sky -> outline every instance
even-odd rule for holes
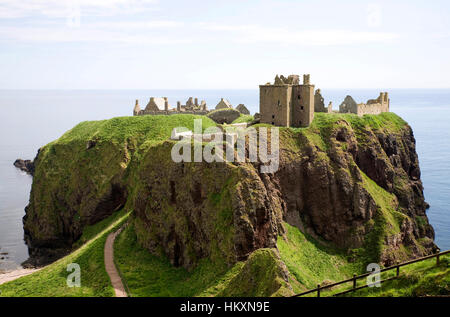
[[[0,89],[257,89],[258,85],[273,80],[276,74],[311,74],[311,82],[321,88],[450,88],[450,1],[434,1],[394,0],[386,1],[270,0],[187,0],[0,0]]]

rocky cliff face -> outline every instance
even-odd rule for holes
[[[34,173],[34,161],[29,160],[17,159],[13,164],[15,167],[28,174],[33,175]]]
[[[311,130],[321,136],[322,142],[315,141],[316,135],[307,133],[299,133],[298,138],[299,146],[293,150],[286,147],[281,152],[282,163],[280,171],[269,181],[265,181],[266,187],[273,188],[273,192],[280,197],[284,217],[289,223],[298,227],[314,236],[333,242],[336,246],[348,249],[363,248],[369,260],[391,265],[395,259],[404,259],[429,253],[434,247],[434,233],[426,218],[425,212],[427,205],[424,201],[423,190],[413,134],[410,127],[392,114],[385,114],[379,125],[359,119],[348,120],[336,118],[327,122],[327,116],[321,116]],[[292,138],[291,132],[286,131],[286,138]],[[376,252],[367,251],[378,245]]]
[[[174,163],[169,156],[174,142],[167,141],[171,127],[159,139],[149,143],[148,136],[152,128],[144,124],[129,133],[116,138],[106,137],[121,127],[117,122],[106,132],[103,126],[89,126],[89,133],[80,133],[85,127],[78,127],[59,140],[43,148],[35,163],[36,169],[30,201],[24,221],[28,244],[36,255],[46,249],[67,248],[80,236],[85,225],[95,223],[122,207],[133,210],[133,222],[139,242],[152,253],[167,256],[173,265],[191,268],[202,258],[232,263],[247,259],[252,252],[261,248],[277,248],[277,236],[284,235],[283,222],[294,225],[323,243],[345,250],[354,261],[378,261],[386,265],[397,259],[405,259],[433,252],[433,229],[428,223],[414,138],[410,127],[397,116],[391,113],[361,118],[350,115],[317,114],[314,123],[307,129],[280,129],[280,168],[275,174],[260,174],[259,163]],[[163,120],[144,117],[126,120]]]

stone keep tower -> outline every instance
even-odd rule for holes
[[[273,85],[269,83],[260,86],[260,107],[261,123],[269,123],[277,126],[296,127],[306,127],[310,125],[313,120],[314,114],[314,85],[310,85],[310,75],[303,75],[303,85],[299,84],[299,75],[291,75],[287,78],[282,75],[279,77],[277,74]]]

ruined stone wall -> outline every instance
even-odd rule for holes
[[[265,123],[272,124],[278,126],[285,126],[289,127],[291,122],[291,115],[290,110],[291,106],[292,86],[286,85],[260,85],[260,103],[261,123]]]
[[[314,112],[321,112],[328,113],[332,113],[332,103],[330,102],[327,108],[325,105],[325,102],[320,90],[321,89],[317,89],[314,96]]]
[[[378,103],[374,104],[358,104],[357,107],[357,116],[361,116],[365,114],[378,114],[389,111],[389,109],[386,104]]]
[[[344,100],[339,107],[339,112],[342,113],[352,113],[357,114],[358,110],[358,106],[357,104],[352,97],[348,95]]]
[[[314,117],[314,85],[297,85],[292,87],[292,103],[291,108],[292,116],[291,125],[297,127],[305,127],[309,126],[312,122]]]
[[[389,98],[387,92],[382,92],[377,99],[372,99],[367,101],[367,103],[363,103],[357,104],[351,96],[347,96],[339,108],[339,113],[352,113],[356,114],[360,116],[367,114],[379,114],[385,112],[389,112]]]
[[[378,98],[374,99],[368,100],[366,104],[362,104],[358,105],[358,110],[357,114],[361,116],[361,115],[368,114],[379,114],[383,112],[389,112],[389,103],[390,105],[389,97],[387,92],[381,92]]]
[[[260,109],[261,123],[266,123],[278,126],[293,127],[305,127],[310,125],[314,117],[314,85],[311,85],[309,75],[304,75],[303,84],[299,85],[299,75],[291,75],[287,77],[277,75],[272,86],[269,82],[265,85],[260,85]]]
[[[189,114],[202,115],[206,115],[210,112],[208,110],[194,111],[150,111],[142,110],[138,113],[134,115],[165,115],[184,114]]]

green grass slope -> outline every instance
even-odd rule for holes
[[[236,119],[232,122],[233,124],[238,123],[248,123],[253,121],[254,119],[253,115],[247,115],[241,114],[239,118]]]
[[[67,132],[59,139],[54,143],[59,144],[65,144],[77,141],[84,141],[92,139],[119,142],[123,142],[130,138],[136,139],[140,143],[164,141],[169,138],[173,128],[178,127],[184,127],[191,130],[194,130],[194,120],[198,119],[202,121],[203,129],[216,125],[214,122],[205,116],[186,114],[179,114],[167,116],[162,115],[146,116],[118,117],[106,120],[96,121],[88,121],[82,122]]]
[[[292,294],[286,282],[281,278],[280,261],[275,255],[273,250],[267,249],[261,249],[253,253],[246,262],[239,262],[229,268],[225,262],[217,261],[213,262],[209,259],[202,259],[196,267],[190,272],[182,267],[173,267],[166,258],[154,256],[138,244],[136,235],[133,226],[128,226],[117,238],[115,245],[115,260],[133,297],[153,297],[200,296],[204,297],[215,296],[274,296],[286,294]]]
[[[309,289],[315,288],[319,284],[324,285],[343,280],[351,276],[354,272],[359,272],[360,268],[358,263],[350,263],[343,251],[326,245],[322,242],[316,241],[311,237],[303,233],[297,228],[285,223],[285,227],[287,231],[286,238],[279,236],[277,244],[282,259],[291,273],[291,284],[295,292],[299,293]]]
[[[278,245],[282,259],[288,268],[291,275],[290,282],[296,294],[316,288],[318,284],[323,286],[351,278],[354,274],[359,275],[367,272],[360,267],[364,258],[357,262],[352,262],[349,256],[343,252],[319,242],[304,234],[295,227],[285,224],[287,231],[287,239],[279,238]],[[400,276],[396,279],[381,283],[381,287],[366,288],[341,296],[354,297],[407,297],[430,296],[450,296],[450,253],[441,257],[439,266],[437,266],[435,258],[405,266],[400,268]],[[332,296],[341,292],[351,289],[353,283],[349,282],[344,284],[320,291],[322,297]],[[381,280],[396,276],[396,269],[381,273]],[[367,285],[367,278],[357,280],[357,287]],[[305,296],[314,298],[318,294],[314,292]]]
[[[63,136],[41,148],[36,164],[36,170],[33,181],[28,216],[25,226],[35,240],[64,240],[64,229],[62,223],[70,224],[74,239],[78,238],[85,223],[90,223],[99,205],[110,198],[114,190],[113,185],[126,189],[126,176],[128,165],[132,162],[137,162],[154,145],[169,139],[173,128],[178,127],[183,127],[194,130],[194,119],[201,120],[203,129],[216,125],[206,116],[187,115],[119,117],[107,120],[82,122],[67,132]],[[113,211],[103,210],[108,215]],[[98,218],[102,219],[103,215]]]
[[[380,287],[376,287],[366,288],[352,293],[347,296],[362,297],[412,297],[435,296],[450,296],[450,253],[441,258],[439,267],[436,264],[436,259],[431,259],[405,266],[400,268],[400,276],[396,279],[384,282]],[[381,273],[381,279],[385,279],[395,275],[395,270]]]
[[[108,234],[118,228],[125,222],[129,215],[124,211],[120,211],[99,223],[91,227],[86,228],[81,241],[88,241],[69,255],[49,265],[37,272],[10,282],[0,285],[0,296],[5,297],[90,297],[94,296],[103,297],[109,297],[114,296],[114,291],[110,283],[110,280],[106,272],[104,262],[104,247]],[[67,277],[71,272],[67,272],[67,265],[71,263],[76,263],[80,265],[81,273],[81,287],[67,287]]]
[[[230,268],[222,257],[201,259],[191,271],[173,265],[164,257],[152,255],[137,242],[134,224],[130,224],[117,238],[115,246],[115,260],[130,291],[133,296],[284,296],[348,278],[354,273],[361,274],[367,263],[378,261],[386,237],[399,232],[404,215],[398,211],[396,198],[363,174],[361,184],[374,199],[378,208],[377,217],[367,224],[371,229],[362,248],[345,252],[302,233],[298,228],[284,224],[287,235],[278,238],[278,252],[272,249],[260,249],[252,253],[247,261],[234,263]],[[151,151],[168,139],[174,127],[194,128],[194,119],[202,119],[203,130],[216,124],[205,116],[181,115],[167,116],[145,116],[116,118],[109,120],[81,123],[41,150],[40,167],[36,172],[34,186],[41,188],[34,192],[35,209],[48,214],[48,222],[51,226],[57,212],[65,212],[66,206],[55,205],[52,194],[58,193],[70,207],[75,205],[76,214],[68,216],[77,226],[81,217],[86,216],[81,210],[92,211],[89,205],[91,196],[101,199],[113,180],[129,187],[128,203],[135,198],[137,171],[144,165],[146,156],[155,157],[163,168],[166,153]],[[104,267],[103,250],[107,234],[124,223],[129,214],[124,210],[92,226],[84,227],[82,237],[74,244],[79,249],[38,272],[0,286],[1,296],[113,296],[113,291]],[[316,113],[314,123],[308,128],[281,128],[281,147],[289,148],[294,155],[298,154],[303,146],[298,134],[303,134],[307,140],[324,151],[329,147],[329,136],[341,119],[347,121],[355,131],[358,142],[365,142],[364,130],[370,129],[396,133],[407,123],[393,113],[359,117],[349,114],[328,114]],[[410,296],[416,294],[440,294],[448,289],[448,269],[438,268],[424,268],[423,274],[411,272],[400,279],[383,285],[382,291],[360,291],[359,296]],[[81,267],[81,288],[70,288],[66,286],[67,268],[68,263],[78,263]],[[214,208],[228,208],[229,197],[222,193],[209,197]],[[223,223],[232,223],[230,209],[218,216],[225,215]],[[172,214],[174,210],[164,209],[165,213],[179,220],[179,214]],[[157,171],[152,169],[147,176],[157,179]],[[283,280],[287,269],[290,273],[289,283]],[[85,149],[88,142],[97,143],[92,149]],[[220,230],[232,234],[227,226],[220,226]],[[242,116],[236,120],[248,121],[250,117]],[[433,281],[440,285],[431,291]],[[79,196],[86,198],[81,204],[78,200]],[[217,179],[217,174],[211,174],[210,178]],[[330,160],[324,152],[323,160]],[[407,249],[402,251],[407,257]],[[133,209],[129,203],[126,208]]]

